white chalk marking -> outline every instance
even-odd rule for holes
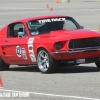
[[[30,94],[37,95],[45,96],[56,97],[69,98],[77,99],[90,100],[100,100],[100,99],[96,98],[90,98],[86,97],[74,96],[62,95],[50,94],[44,93],[32,92],[20,91],[12,90],[0,89],[0,91],[11,92],[24,92],[25,94],[25,92]]]
[[[36,9],[38,10],[41,9],[39,10],[43,9],[47,9],[45,8],[14,8],[10,7],[12,8],[0,8],[0,10],[35,10]]]
[[[6,13],[2,12],[4,13],[0,13],[0,16],[5,15],[14,15],[19,14],[17,15],[29,14],[33,14],[32,10],[31,12],[17,12],[19,13],[15,12],[10,12]],[[47,13],[48,13],[48,12],[44,10],[45,12],[38,11],[34,11],[34,15],[36,12],[37,14],[44,13],[44,14]]]

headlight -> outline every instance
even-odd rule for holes
[[[56,42],[54,45],[54,48],[58,50],[61,49],[62,46],[60,42]]]

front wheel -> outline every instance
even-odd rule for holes
[[[100,62],[95,62],[96,66],[100,69]]]
[[[8,70],[10,65],[5,63],[4,62],[0,57],[0,71],[3,71]]]
[[[50,55],[45,49],[41,49],[38,51],[37,58],[37,63],[39,70],[43,73],[50,73],[55,71],[57,66],[56,60],[55,62],[54,60]]]

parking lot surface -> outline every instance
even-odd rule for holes
[[[82,64],[78,66],[64,66],[59,68],[56,72],[57,73],[49,74],[43,74],[38,70],[37,66],[20,66],[12,65],[8,71],[1,71],[0,73],[4,87],[4,88],[0,89],[0,97],[1,95],[0,100],[25,100],[23,99],[30,100],[99,100],[100,98],[100,70],[96,67],[94,63],[90,63],[92,64]],[[66,2],[63,2],[59,1],[59,3],[55,3],[55,0],[16,0],[18,1],[12,0],[0,0],[0,28],[1,28],[10,22],[19,19],[30,17],[42,15],[55,15],[53,14],[60,15],[66,15],[71,16],[81,25],[85,27],[85,29],[94,30],[98,30],[100,22],[100,1],[98,0],[70,0],[70,3]],[[9,94],[10,94],[10,97],[2,97],[1,94],[4,94],[2,93]],[[49,8],[47,9],[45,4],[49,4]],[[53,8],[53,12],[49,12],[51,7]],[[23,96],[18,96],[23,94],[20,93],[24,93]]]

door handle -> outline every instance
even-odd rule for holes
[[[8,40],[4,40],[4,42],[8,42]]]

